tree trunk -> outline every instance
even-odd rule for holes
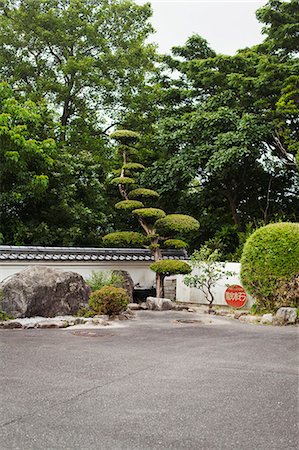
[[[240,229],[240,220],[237,212],[236,199],[236,195],[232,195],[231,191],[228,189],[225,190],[225,195],[228,201],[230,209],[235,226],[236,224]]]
[[[163,286],[162,288],[163,283],[161,275],[162,274],[156,273],[156,297],[161,298],[163,294],[162,295]]]

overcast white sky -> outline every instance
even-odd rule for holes
[[[151,41],[158,43],[160,52],[164,53],[168,53],[171,47],[177,45],[183,45],[187,39],[191,34],[196,33],[205,38],[213,49],[218,53],[233,55],[238,49],[251,46],[260,43],[263,39],[261,32],[262,27],[255,17],[255,11],[266,3],[266,0],[233,0],[229,1],[225,0],[151,0],[153,11],[152,23],[156,32]],[[146,2],[145,0],[136,0],[137,3],[142,4]]]

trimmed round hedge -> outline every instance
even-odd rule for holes
[[[144,206],[142,202],[135,200],[124,200],[115,204],[115,208],[120,210],[127,211],[132,211],[138,208],[143,208],[143,206]]]
[[[127,177],[117,177],[111,180],[111,184],[117,185],[121,184],[126,185],[130,185],[135,184],[135,180],[133,178]]]
[[[139,134],[136,132],[129,130],[116,130],[116,131],[110,134],[110,138],[114,139],[121,143],[121,144],[128,145],[132,143],[135,143],[139,138]]]
[[[128,295],[124,289],[112,286],[105,286],[100,289],[93,292],[90,296],[89,301],[89,305],[92,310],[97,313],[104,314],[111,316],[119,313],[126,309],[129,302]]]
[[[157,261],[153,263],[150,265],[150,269],[157,273],[162,275],[167,276],[178,274],[189,274],[192,270],[191,266],[185,262],[176,260],[160,260],[162,261]]]
[[[135,199],[140,198],[140,197],[145,199],[148,198],[159,198],[159,193],[153,190],[144,188],[140,188],[130,191],[129,196],[128,194],[129,199]]]
[[[166,216],[166,214],[163,210],[156,208],[144,208],[140,209],[136,209],[132,211],[132,214],[141,217],[141,218],[149,220],[150,222],[154,222],[158,219]]]
[[[122,168],[126,170],[138,171],[146,169],[145,168],[145,166],[139,163],[136,163],[130,162],[123,165]]]
[[[270,224],[255,231],[247,240],[244,247],[241,259],[241,279],[244,286],[254,298],[258,307],[270,310],[274,310],[282,305],[277,303],[282,286],[286,286],[293,281],[295,276],[299,273],[299,223],[277,223],[275,224]],[[290,300],[283,306],[289,306]]]
[[[178,214],[170,214],[165,217],[160,219],[155,223],[155,227],[159,233],[164,234],[175,234],[177,233],[182,234],[198,230],[200,225],[198,221],[192,217],[188,215]]]
[[[115,232],[107,234],[103,238],[103,243],[108,247],[119,247],[123,248],[130,247],[142,247],[146,242],[146,236],[140,233],[136,232],[122,231],[124,232]]]
[[[168,239],[164,241],[163,246],[167,248],[178,249],[184,249],[188,247],[188,244],[184,241],[180,239]]]

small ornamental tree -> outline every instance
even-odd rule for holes
[[[203,293],[205,298],[208,303],[208,312],[211,312],[214,299],[213,289],[216,285],[218,281],[224,277],[234,276],[236,272],[225,270],[225,263],[219,261],[219,255],[218,250],[212,250],[206,246],[202,246],[200,250],[193,253],[190,258],[192,268],[198,270],[198,274],[192,275],[187,275],[184,279],[184,284],[190,287],[198,288]]]
[[[151,249],[155,261],[150,267],[156,274],[156,296],[161,297],[164,292],[164,277],[174,274],[184,274],[189,273],[191,269],[189,265],[181,261],[173,260],[166,260],[162,261],[161,247],[186,248],[188,244],[181,239],[174,239],[192,231],[196,231],[199,227],[199,222],[191,216],[179,214],[174,214],[168,215],[154,203],[159,199],[159,193],[151,189],[147,188],[139,187],[133,177],[134,173],[143,170],[144,166],[139,163],[130,161],[131,158],[137,154],[134,144],[138,141],[139,137],[138,133],[128,130],[117,130],[109,136],[119,142],[118,151],[122,161],[122,166],[117,172],[118,176],[110,181],[111,183],[118,186],[119,192],[122,199],[115,206],[119,211],[128,212],[136,218],[143,232],[143,233],[125,231],[110,233],[103,237],[104,243],[112,247],[117,246],[128,247],[133,245],[144,246]]]

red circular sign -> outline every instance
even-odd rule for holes
[[[236,308],[241,308],[245,305],[247,300],[247,296],[245,291],[242,286],[236,285],[231,285],[226,289],[225,294],[225,300],[228,305],[233,307]]]

